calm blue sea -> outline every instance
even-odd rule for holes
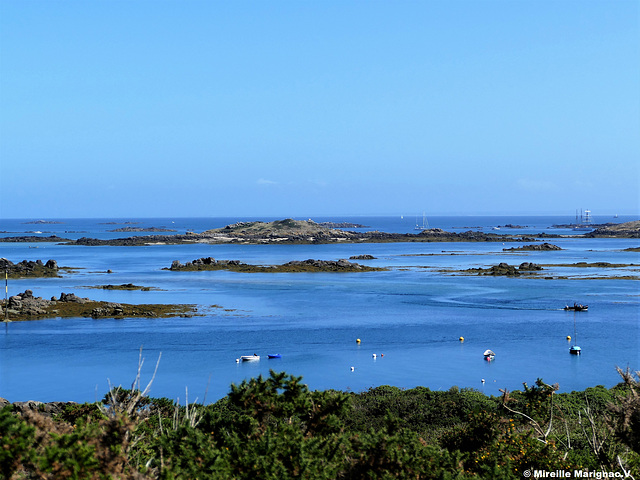
[[[359,391],[385,384],[406,388],[422,385],[434,389],[469,386],[493,395],[501,388],[518,389],[540,377],[567,392],[600,384],[612,387],[619,379],[614,367],[640,369],[640,288],[637,280],[591,278],[606,275],[640,275],[640,254],[623,249],[640,246],[639,240],[562,238],[549,241],[562,247],[563,251],[512,253],[503,251],[510,243],[472,243],[301,245],[157,245],[145,247],[84,247],[37,243],[0,243],[0,256],[12,261],[56,259],[59,265],[79,268],[61,278],[9,281],[9,296],[30,289],[43,298],[72,292],[84,297],[126,303],[196,303],[206,315],[189,318],[157,319],[56,319],[0,324],[0,396],[13,401],[94,401],[103,397],[111,384],[129,387],[136,376],[140,348],[143,356],[142,383],[149,381],[161,356],[151,396],[212,402],[227,394],[231,383],[274,370],[301,376],[311,388]],[[273,218],[226,218],[122,219],[54,219],[61,223],[25,223],[33,220],[0,220],[0,236],[26,235],[29,231],[44,236],[115,238],[132,235],[108,231],[125,226],[169,228],[181,233],[217,228],[237,222]],[[347,258],[362,253],[377,257],[366,264],[390,268],[385,272],[334,274],[249,274],[226,272],[173,272],[161,270],[175,260],[184,262],[205,256],[262,264],[284,263],[291,260]],[[506,234],[575,233],[568,229],[551,229],[552,225],[576,222],[573,216],[559,217],[428,217],[429,227],[454,231],[475,230]],[[441,270],[495,265],[501,261],[516,265],[525,261],[539,263],[611,262],[636,264],[624,269],[549,268],[549,275],[567,275],[569,279],[558,280],[454,276]],[[314,221],[347,221],[365,225],[367,230],[411,232],[422,223],[422,214],[391,217],[314,217]],[[89,285],[132,283],[158,289],[132,292],[94,290]],[[575,336],[584,353],[581,357],[570,356],[567,335]],[[589,312],[569,313],[561,308],[575,301],[589,304]],[[235,363],[239,356],[256,353],[263,357],[258,363]],[[593,218],[597,223],[630,221],[637,217]],[[494,362],[486,362],[481,353],[490,347],[497,354]],[[268,360],[266,355],[279,352],[283,358]],[[522,229],[504,228],[506,224],[521,225]]]

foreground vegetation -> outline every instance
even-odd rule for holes
[[[358,394],[333,391],[310,391],[299,378],[272,371],[269,378],[258,377],[232,386],[230,394],[213,405],[178,405],[166,398],[148,398],[135,382],[131,390],[112,389],[99,404],[68,404],[63,412],[50,419],[39,411],[13,412],[12,405],[0,410],[0,477],[9,479],[48,478],[226,479],[231,478],[264,479],[308,478],[313,479],[408,478],[466,479],[471,478],[522,479],[534,470],[574,472],[615,472],[619,478],[637,474],[640,469],[640,384],[632,372],[619,370],[624,382],[609,390],[599,385],[581,392],[557,393],[557,388],[540,380],[518,392],[503,391],[502,397],[488,397],[476,390],[452,388],[448,391],[433,391],[423,387],[407,390],[384,386]]]

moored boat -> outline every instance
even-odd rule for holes
[[[564,308],[564,310],[580,311],[584,311],[588,310],[588,305],[579,304],[575,302],[573,306],[567,305]]]
[[[251,355],[242,356],[239,358],[243,361],[255,361],[260,360],[260,356],[256,354]]]
[[[483,353],[485,360],[490,361],[494,359],[495,358],[495,354],[492,350],[488,349]]]
[[[267,355],[269,359],[281,358],[283,356],[280,354],[269,354]]]

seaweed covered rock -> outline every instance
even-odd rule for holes
[[[336,260],[321,260],[309,259],[301,261],[296,260],[280,265],[253,265],[244,263],[238,260],[217,260],[211,257],[201,258],[183,264],[177,260],[173,261],[170,268],[164,270],[181,271],[225,270],[248,273],[282,273],[305,272],[341,272],[374,271],[382,270],[384,269],[365,266],[344,259]]]
[[[538,244],[524,245],[524,246],[508,248],[504,248],[503,251],[558,251],[563,249],[558,246],[545,242],[546,243]]]
[[[0,258],[0,270],[6,271],[9,278],[45,277],[58,277],[59,268],[57,262],[51,259],[44,263],[40,259],[33,261],[27,259],[15,264],[6,258]]]
[[[517,276],[531,274],[543,269],[542,267],[534,263],[526,262],[521,263],[519,266],[512,265],[502,262],[500,264],[492,266],[488,268],[471,268],[464,271],[468,273],[481,275],[504,276]]]

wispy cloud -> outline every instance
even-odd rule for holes
[[[260,185],[274,185],[278,184],[278,182],[266,179],[261,178],[259,179],[258,179],[256,183]]]

